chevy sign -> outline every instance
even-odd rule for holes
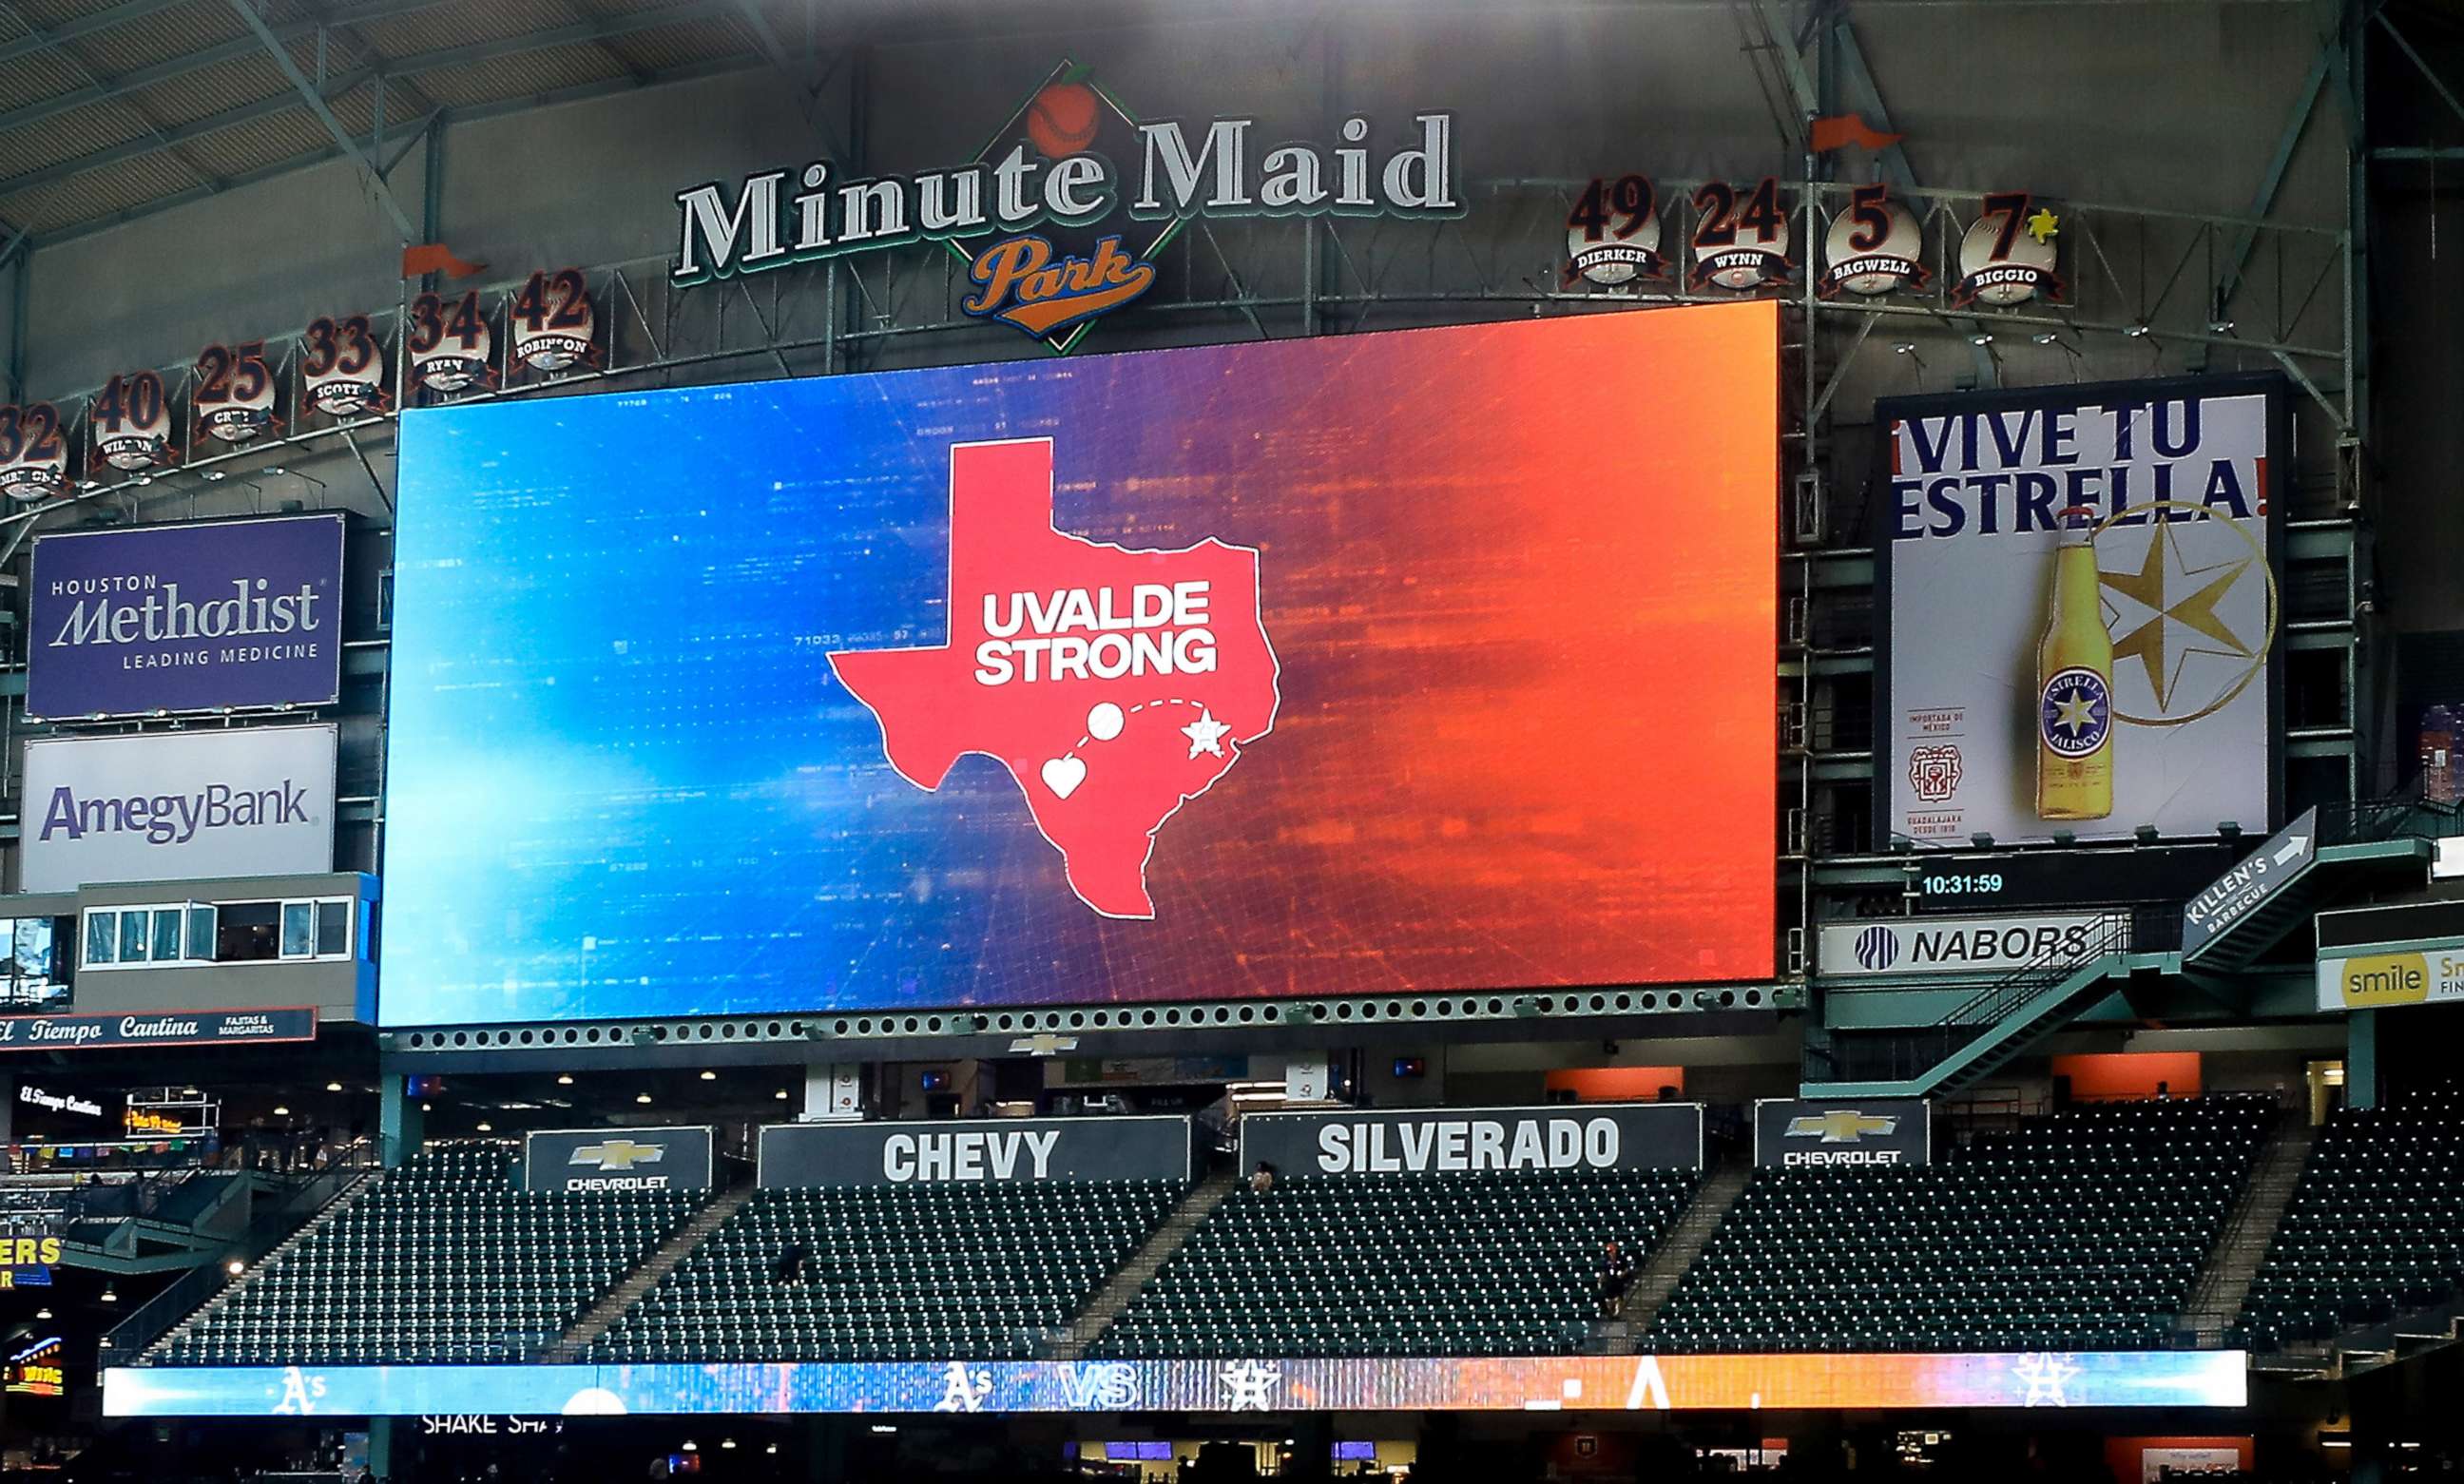
[[[86,884],[327,872],[333,866],[337,726],[321,724],[35,740],[26,744],[21,826],[21,891],[68,891]]]
[[[63,720],[330,704],[339,698],[344,526],[341,514],[37,536],[33,548],[27,711],[30,717]]]

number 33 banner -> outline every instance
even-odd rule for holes
[[[2271,376],[2236,376],[1882,401],[1878,555],[1888,638],[1877,684],[1879,843],[1966,844],[1980,833],[1999,844],[2052,838],[2129,838],[2144,826],[2171,837],[2211,835],[2224,821],[2263,832],[2276,816],[2278,596],[2274,569],[2290,412],[2281,383]]]

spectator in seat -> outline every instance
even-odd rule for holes
[[[1254,1193],[1264,1194],[1272,1189],[1277,1174],[1276,1167],[1269,1163],[1261,1162],[1250,1177],[1250,1187]]]
[[[1599,1299],[1603,1318],[1614,1319],[1621,1317],[1625,1296],[1636,1275],[1636,1267],[1632,1258],[1624,1252],[1619,1243],[1613,1239],[1606,1243],[1599,1274]]]
[[[778,1282],[790,1284],[801,1283],[809,1251],[803,1243],[796,1243],[785,1249],[773,1264],[773,1276]]]

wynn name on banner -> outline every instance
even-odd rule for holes
[[[2034,408],[1908,418],[1891,442],[1891,540],[2056,531],[2057,512],[2072,506],[2092,506],[2118,518],[2132,506],[2170,500],[2240,520],[2266,513],[2266,460],[2242,437],[2236,456],[2215,456],[2206,449],[2202,399],[2186,397],[2115,402],[2101,406]],[[2168,522],[2205,519],[2191,510],[2173,510],[2164,516]]]

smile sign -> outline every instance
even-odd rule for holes
[[[1452,217],[1463,214],[1451,113],[1419,113],[1401,138],[1380,139],[1365,117],[1349,117],[1332,143],[1290,143],[1262,132],[1256,119],[1227,118],[1203,123],[1137,120],[1080,66],[1064,62],[1019,106],[974,160],[954,167],[904,175],[853,177],[827,161],[748,175],[733,193],[715,181],[677,192],[679,243],[671,277],[679,286],[922,241],[940,241],[965,264],[972,288],[960,301],[965,314],[1015,327],[1061,353],[1071,349],[1095,318],[1142,297],[1157,279],[1156,256],[1190,220],[1203,216],[1317,215]]]

